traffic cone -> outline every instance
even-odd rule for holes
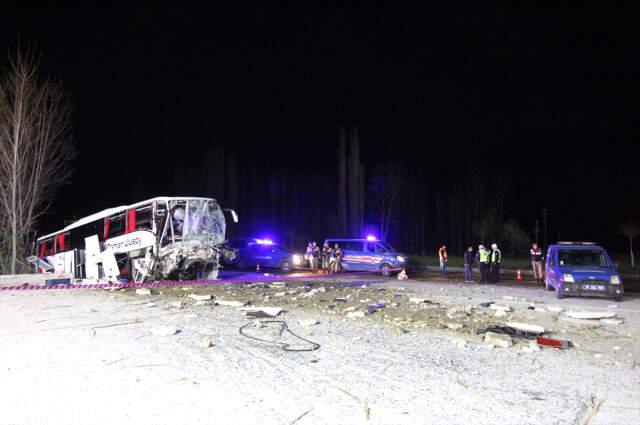
[[[517,272],[516,280],[521,280],[523,279],[521,273],[520,269],[518,269]]]
[[[256,272],[260,272],[260,267],[258,263],[256,266]]]

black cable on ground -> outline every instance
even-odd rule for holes
[[[287,324],[284,320],[269,320],[267,321],[259,321],[264,324],[269,323],[279,323],[281,326],[278,336],[281,336],[285,330],[286,331],[295,337],[312,345],[312,348],[302,348],[298,349],[290,348],[290,344],[272,340],[268,340],[249,335],[243,332],[244,329],[252,325],[255,326],[257,321],[250,322],[240,327],[238,332],[243,336],[255,340],[280,346],[281,349],[285,351],[296,352],[314,351],[320,348],[322,345],[306,339],[296,334],[290,330]]]

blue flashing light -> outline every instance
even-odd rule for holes
[[[268,239],[256,239],[256,243],[264,245],[273,245],[274,242],[272,240]]]
[[[378,239],[373,235],[369,235],[365,238],[369,241],[375,241]]]

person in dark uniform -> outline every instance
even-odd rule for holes
[[[342,269],[341,261],[342,261],[343,256],[343,252],[341,248],[340,249],[339,244],[336,243],[333,250],[333,273],[339,273]]]
[[[464,254],[465,279],[465,282],[473,282],[473,276],[472,269],[475,257],[472,246],[469,246],[467,250]]]
[[[323,273],[327,274],[330,273],[330,262],[332,254],[332,249],[329,244],[325,242],[322,249],[321,253],[322,265],[322,269]]]
[[[495,283],[499,283],[500,277],[501,252],[497,245],[494,242],[491,246],[492,250],[490,255],[491,269],[491,280]]]
[[[542,251],[539,247],[537,243],[533,243],[530,252],[531,261],[534,274],[534,277],[538,283],[543,283],[544,277],[543,278],[542,259]]]

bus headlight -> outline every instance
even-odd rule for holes
[[[298,266],[302,263],[302,259],[300,255],[295,254],[295,255],[292,256],[292,261],[293,265]]]
[[[564,274],[563,277],[564,282],[568,282],[571,283],[575,282],[574,277],[570,274]]]
[[[402,256],[396,256],[396,258],[400,263],[404,263],[406,260],[406,258]]]
[[[620,284],[621,282],[619,276],[620,275],[612,275],[610,279],[610,284]]]

